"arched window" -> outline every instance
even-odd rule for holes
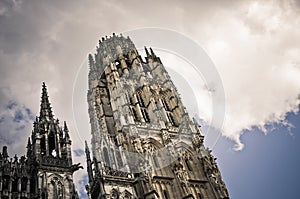
[[[174,126],[176,125],[175,121],[172,114],[173,113],[167,112],[167,116],[170,123]]]
[[[116,153],[117,155],[117,163],[120,169],[123,165],[123,163],[120,151],[118,149]]]
[[[185,160],[185,163],[189,171],[192,171],[192,167],[190,163],[190,161],[187,157]]]
[[[8,190],[10,177],[9,176],[5,176],[3,177],[2,188],[4,190]]]
[[[131,106],[131,110],[135,121],[138,121],[138,118],[136,110],[132,107]]]
[[[140,107],[145,107],[145,104],[140,94],[138,92],[136,95],[138,103],[139,103]]]
[[[41,144],[40,142],[41,148],[41,155],[46,155],[46,145],[45,138],[44,135],[41,139]]]
[[[159,168],[160,167],[157,155],[154,155],[153,158],[154,164],[156,168]]]
[[[45,192],[42,192],[42,199],[46,199],[46,195]]]
[[[18,178],[17,178],[13,180],[12,185],[12,192],[18,192]]]
[[[127,103],[130,103],[128,104],[133,105],[133,103],[131,95],[127,92],[126,91],[125,96]]]
[[[51,132],[49,135],[48,139],[49,153],[51,155],[53,151],[54,151],[56,147],[54,146],[56,146],[54,132]],[[56,154],[54,156],[57,154],[53,153],[54,154]]]
[[[27,190],[27,183],[28,179],[26,177],[22,177],[21,182],[21,190],[22,192]]]
[[[200,199],[204,199],[204,198],[201,193],[198,192],[197,195],[198,193],[198,198]]]
[[[104,147],[103,150],[104,160],[106,165],[109,165],[110,160],[109,162],[109,156],[108,151],[106,147]]]
[[[146,108],[141,108],[141,110],[143,117],[145,121],[145,122],[149,123],[150,121],[150,119],[147,111]]]
[[[166,101],[164,100],[166,99],[161,99],[162,103],[163,106],[166,111],[170,111],[169,107]]]
[[[163,193],[164,199],[169,199],[169,195],[167,191],[168,190],[163,190]]]
[[[36,193],[35,190],[35,180],[36,179],[32,178],[30,180],[30,193],[34,193],[32,194]]]

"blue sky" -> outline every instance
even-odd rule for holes
[[[84,145],[82,138],[90,131],[78,132],[73,108],[74,86],[80,67],[102,36],[145,27],[155,27],[170,29],[185,35],[201,46],[215,65],[223,82],[226,102],[226,113],[221,137],[213,152],[218,159],[220,169],[233,199],[262,198],[298,198],[299,161],[299,116],[300,92],[300,16],[300,5],[298,0],[273,0],[263,1],[247,0],[233,1],[229,0],[219,1],[187,1],[174,0],[141,2],[136,0],[120,1],[95,0],[86,2],[69,0],[38,1],[32,0],[1,0],[0,5],[0,145],[8,145],[11,157],[16,153],[23,155],[27,139],[32,129],[32,120],[39,112],[41,84],[44,80],[48,85],[50,99],[55,116],[62,121],[66,120],[71,133],[74,162],[84,162],[82,151]],[[209,90],[202,81],[200,86],[192,89],[198,101],[199,117],[204,121],[209,121],[209,96],[205,91]],[[83,180],[86,172],[82,170],[73,175],[78,189],[84,190]],[[169,58],[162,56],[162,60],[165,64]],[[289,131],[288,123],[295,125]],[[176,66],[171,60],[169,67]],[[199,101],[198,94],[203,94]]]
[[[300,158],[299,154],[300,150],[300,115],[292,113],[287,115],[287,120],[295,126],[290,131],[285,127],[277,126],[270,132],[266,135],[257,129],[250,132],[245,132],[242,136],[242,140],[246,146],[242,151],[237,152],[232,150],[232,141],[221,137],[213,152],[218,157],[217,161],[221,169],[223,178],[226,184],[232,198],[237,198],[250,199],[254,198],[261,199],[270,198],[274,199],[287,198],[299,198],[299,184],[300,172],[299,170]]]

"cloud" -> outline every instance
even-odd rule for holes
[[[23,139],[30,135],[32,124],[34,117],[30,109],[25,106],[25,105],[14,100],[14,98],[9,90],[10,89],[2,88],[0,86],[0,133],[0,146],[9,146],[9,152],[11,157],[15,154],[23,154],[24,156],[24,151],[27,143],[27,139]]]
[[[85,155],[85,152],[81,149],[76,149],[78,150],[73,150],[73,151],[76,157],[77,156],[79,157]]]
[[[210,31],[210,38],[204,42],[205,47],[215,63],[223,80],[226,96],[226,116],[223,131],[224,135],[236,141],[236,149],[239,150],[243,148],[240,138],[242,134],[245,130],[252,130],[255,126],[265,133],[268,133],[266,126],[273,123],[278,123],[289,126],[285,118],[287,113],[292,112],[298,112],[300,88],[300,69],[299,71],[300,60],[299,56],[300,50],[300,31],[294,27],[300,27],[300,21],[297,13],[293,8],[291,2],[282,3],[281,5],[276,1],[270,1],[266,2],[253,2],[245,4],[238,9],[225,12],[213,20],[215,29]]]
[[[243,146],[240,140],[240,135],[246,130],[258,126],[262,131],[266,125],[273,123],[288,124],[284,116],[289,112],[297,112],[299,103],[299,31],[299,2],[290,0],[286,1],[207,1],[149,1],[141,3],[133,0],[124,2],[120,1],[88,1],[83,3],[79,1],[40,1],[28,0],[24,1],[6,0],[0,2],[0,64],[1,68],[0,77],[0,84],[6,88],[1,91],[1,109],[0,124],[1,128],[0,135],[3,140],[9,130],[12,137],[22,131],[27,133],[26,137],[31,133],[31,123],[24,122],[31,119],[31,114],[26,113],[26,108],[36,115],[38,113],[41,88],[41,82],[46,81],[52,106],[57,117],[66,120],[70,129],[73,150],[83,149],[83,145],[75,128],[72,112],[72,92],[77,70],[86,56],[95,46],[100,37],[130,29],[153,26],[172,29],[184,33],[204,47],[215,64],[223,81],[226,94],[226,117],[222,134],[232,139],[238,144],[236,148],[240,150]],[[15,141],[9,140],[5,142],[10,144],[9,151],[23,151],[26,141],[18,137]],[[204,96],[200,114],[202,119],[209,119],[207,96]],[[75,173],[74,178],[78,185],[84,174],[83,170]],[[10,99],[17,103],[13,110],[7,109]],[[84,157],[74,157],[74,162],[85,162]],[[17,114],[16,120],[20,119],[19,123],[13,121],[17,110],[21,110],[21,114]]]

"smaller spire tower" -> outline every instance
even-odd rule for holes
[[[43,81],[42,88],[42,92],[40,110],[40,115],[36,119],[31,137],[28,141],[27,148],[27,155],[33,164],[38,165],[36,170],[34,171],[37,176],[39,176],[37,184],[37,189],[39,194],[39,198],[78,198],[77,194],[74,188],[73,179],[73,173],[77,170],[82,167],[77,164],[73,165],[72,162],[71,141],[68,128],[65,121],[63,126],[60,126],[59,120],[54,118],[50,101],[48,95],[46,84]]]
[[[71,142],[69,130],[65,121],[61,127],[58,119],[54,118],[51,105],[49,99],[46,85],[43,81],[42,88],[40,110],[40,114],[36,118],[33,124],[32,136],[28,138],[26,149],[27,148],[26,156],[19,157],[16,155],[12,158],[9,157],[7,146],[3,146],[3,150],[0,153],[0,198],[3,199],[60,199],[79,199],[73,181],[73,173],[80,168],[83,168],[77,164],[72,165],[71,146]]]

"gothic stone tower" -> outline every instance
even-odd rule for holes
[[[141,57],[130,38],[114,35],[108,38],[102,38],[94,56],[89,55],[89,87],[88,94],[89,114],[91,126],[93,160],[91,159],[89,149],[86,143],[87,166],[89,181],[87,188],[90,199],[96,199],[109,198],[154,199],[158,198],[167,199],[196,198],[201,199],[210,199],[229,198],[228,193],[214,158],[208,149],[203,146],[203,137],[200,127],[195,121],[190,119],[177,90],[161,61],[150,47],[150,52],[145,48],[146,53],[145,62]]]
[[[36,118],[31,138],[32,140],[32,144],[29,142],[27,147],[28,151],[28,159],[37,165],[35,169],[32,172],[36,173],[36,180],[37,184],[36,187],[39,194],[40,194],[40,198],[57,199],[73,199],[78,198],[73,181],[73,172],[79,169],[79,164],[72,165],[71,146],[71,140],[69,135],[69,131],[65,121],[63,128],[59,124],[59,120],[55,119],[51,109],[52,109],[49,101],[46,86],[43,82],[40,112],[40,116]]]
[[[68,129],[66,124],[64,121],[64,127],[59,126],[59,120],[54,118],[48,97],[46,86],[43,82],[40,112],[39,116],[34,123],[31,139],[28,137],[27,154],[19,159],[16,155],[13,161],[13,159],[9,157],[6,145],[3,148],[2,155],[0,152],[0,198],[5,199],[77,199],[78,197],[73,181],[73,172],[79,169],[79,164],[75,165],[72,164],[71,149],[71,142]]]

